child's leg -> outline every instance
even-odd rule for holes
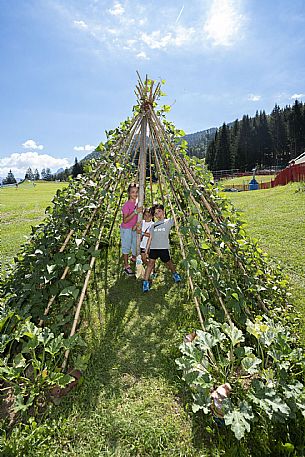
[[[148,264],[145,271],[144,280],[146,280],[146,282],[149,278],[151,273],[154,268],[156,260],[154,259],[149,259],[148,262]]]
[[[123,254],[124,264],[124,268],[126,268],[130,265],[129,264],[128,254]]]
[[[177,272],[176,271],[174,264],[173,264],[172,260],[169,260],[169,261],[164,264],[169,268],[169,270],[173,273]]]
[[[137,234],[136,230],[131,230],[131,247],[132,255],[135,259],[136,255],[136,250],[137,238]]]
[[[148,265],[148,261],[147,254],[146,254],[142,252],[141,255],[142,263],[146,265]]]
[[[127,229],[121,228],[120,230],[121,236],[121,240],[122,250],[124,261],[124,268],[130,267],[129,266],[129,262],[128,257],[131,247],[132,238],[131,237],[131,229]]]

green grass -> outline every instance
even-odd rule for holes
[[[2,267],[5,268],[5,266],[11,263],[21,244],[25,242],[25,237],[29,235],[31,231],[31,226],[39,224],[44,217],[44,213],[45,209],[51,201],[57,189],[65,187],[68,183],[62,183],[37,181],[35,188],[31,182],[26,182],[19,185],[18,189],[14,187],[9,187],[0,189],[1,207],[0,205],[2,227],[1,232],[1,253]]]
[[[91,284],[83,319],[82,332],[88,343],[90,363],[80,386],[63,400],[57,408],[51,404],[47,420],[40,425],[30,425],[28,430],[15,429],[11,441],[15,447],[10,456],[46,457],[76,456],[89,457],[107,456],[115,457],[194,456],[199,457],[225,455],[230,445],[221,434],[211,430],[212,422],[190,412],[190,398],[174,362],[179,355],[178,347],[184,335],[198,325],[195,312],[182,285],[174,285],[169,274],[161,269],[150,294],[143,295],[140,282],[121,275],[120,253],[113,253],[106,266],[106,258],[99,259],[94,280]],[[242,217],[247,221],[249,234],[259,239],[262,246],[275,260],[282,261],[285,271],[289,274],[293,288],[293,299],[299,309],[305,313],[301,298],[305,288],[304,279],[305,193],[296,193],[297,184],[268,190],[225,195],[242,211]],[[10,209],[18,219],[17,198]],[[16,228],[13,217],[6,233],[13,232]],[[20,230],[21,235],[29,233],[24,225]],[[35,215],[43,217],[42,207]],[[36,193],[35,202],[41,200]],[[17,251],[18,246],[14,245],[11,249]],[[209,450],[205,447],[210,439]]]
[[[105,283],[103,264],[97,273],[97,287],[99,292],[101,311],[101,320],[98,319],[97,304],[98,300],[94,288],[91,289],[87,310],[86,334],[91,354],[90,365],[81,388],[65,400],[55,413],[59,417],[65,417],[66,423],[65,428],[60,431],[56,440],[28,455],[56,457],[65,455],[89,457],[108,456],[196,456],[196,447],[193,442],[193,419],[185,410],[185,399],[181,397],[182,385],[174,360],[179,356],[178,349],[182,336],[189,328],[184,326],[195,320],[194,308],[186,304],[187,300],[181,287],[174,285],[170,276],[161,274],[154,288],[149,295],[143,295],[140,282],[133,278],[122,277],[112,269],[108,274],[106,304],[103,298],[103,290]]]
[[[246,184],[244,185],[248,185],[252,178],[252,174],[251,176],[243,176],[226,179],[221,180],[221,184],[225,186],[241,185]],[[268,182],[274,179],[275,175],[258,175],[257,174],[256,179],[259,184],[263,182]]]
[[[246,221],[248,233],[253,237],[259,240],[259,243],[264,250],[269,253],[271,257],[281,264],[283,269],[289,276],[292,289],[292,300],[302,313],[305,319],[305,241],[305,192],[296,192],[301,185],[297,183],[292,183],[285,186],[279,186],[272,189],[226,194],[227,198],[231,200],[237,209],[242,213],[241,217]]]

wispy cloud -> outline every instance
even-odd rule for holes
[[[125,10],[121,3],[117,2],[115,2],[113,8],[108,10],[111,15],[115,16],[119,16],[123,14]]]
[[[177,26],[173,32],[170,31],[163,34],[160,30],[156,30],[150,33],[143,32],[140,36],[140,40],[147,46],[151,49],[166,49],[169,47],[179,47],[186,43],[190,41],[195,31],[193,28],[186,28],[181,26]]]
[[[245,15],[241,13],[240,2],[237,0],[213,0],[206,20],[204,24],[204,31],[208,39],[211,40],[212,44],[216,46],[231,46],[240,39],[240,31],[245,21]]]
[[[14,153],[9,156],[0,159],[0,176],[5,177],[9,171],[11,169],[15,176],[16,177],[23,177],[27,169],[31,167],[33,171],[37,168],[39,171],[43,168],[50,168],[52,172],[56,172],[60,168],[65,168],[70,166],[68,159],[64,158],[56,158],[47,154],[40,154],[35,151],[30,151],[22,153]]]
[[[297,99],[301,99],[301,98],[305,97],[305,94],[303,93],[296,93],[292,95],[291,95],[290,99],[293,100]]]
[[[136,55],[136,56],[138,59],[149,60],[149,58],[146,53],[145,51],[142,51],[137,54]]]
[[[21,145],[26,149],[43,150],[44,148],[44,146],[42,145],[40,145],[35,141],[31,139],[27,140]]]
[[[261,95],[251,94],[249,94],[247,99],[250,101],[256,102],[257,101],[261,100]]]
[[[158,8],[158,15],[156,15],[153,3],[145,3],[145,7],[140,1],[132,0],[126,2],[114,1],[113,5],[104,14],[96,8],[92,14],[93,9],[67,6],[62,0],[56,0],[61,5],[55,9],[77,29],[92,39],[92,46],[95,52],[105,48],[112,52],[115,50],[128,51],[139,59],[146,59],[148,55],[152,58],[158,52],[165,52],[176,49],[183,49],[192,52],[202,53],[206,51],[211,43],[216,46],[230,47],[241,39],[241,31],[246,20],[240,5],[242,0],[212,0],[208,11],[198,8],[198,12],[187,13],[188,4],[183,4],[178,14],[176,6],[166,6]]]
[[[90,145],[91,144],[87,144],[83,146],[74,146],[73,148],[75,151],[79,151],[90,152],[94,150],[96,146]]]
[[[73,23],[77,28],[82,29],[86,29],[88,28],[88,24],[86,24],[86,22],[82,20],[74,20]]]

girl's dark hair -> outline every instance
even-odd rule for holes
[[[130,190],[133,188],[137,188],[138,187],[136,183],[131,183],[128,187],[127,191],[129,196],[130,193]]]
[[[147,213],[147,212],[151,214],[152,215],[153,214],[152,211],[153,208],[149,208],[147,207],[145,208],[144,209],[143,214]]]
[[[164,211],[164,205],[162,204],[155,204],[153,207],[155,212],[156,209],[160,209]]]

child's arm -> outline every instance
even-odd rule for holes
[[[126,214],[123,213],[123,221],[124,223],[128,223],[135,215],[141,212],[142,212],[142,207],[138,207],[140,208],[136,208],[132,213]]]
[[[145,254],[148,254],[149,252],[152,239],[152,237],[150,233],[147,233],[148,238],[149,237],[146,247]]]

